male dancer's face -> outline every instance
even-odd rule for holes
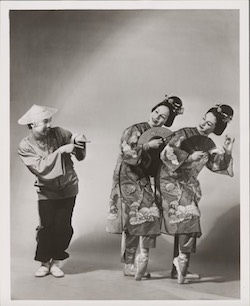
[[[35,136],[43,136],[47,135],[51,127],[51,124],[52,118],[47,118],[49,119],[46,119],[36,122],[32,124],[32,131]]]

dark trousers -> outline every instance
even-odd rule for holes
[[[76,197],[70,197],[72,198],[58,199],[38,200],[38,206],[40,221],[40,225],[37,229],[37,247],[35,256],[35,260],[42,262],[47,262],[51,260],[49,259],[62,260],[68,258],[69,254],[65,251],[68,247],[70,243],[73,233],[73,229],[71,223],[72,215],[75,203]]]

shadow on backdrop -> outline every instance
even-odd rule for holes
[[[197,258],[192,258],[200,264],[199,271],[206,276],[219,275],[223,277],[227,281],[240,280],[240,205],[238,204],[230,209],[216,220],[215,224],[204,240],[198,245]]]
[[[232,208],[217,219],[213,228],[201,242],[198,242],[197,253],[192,255],[190,265],[192,270],[199,273],[202,278],[197,282],[221,282],[239,280],[240,276],[240,204]],[[65,273],[70,274],[75,274],[84,273],[97,270],[122,270],[123,265],[120,261],[120,243],[121,235],[108,234],[104,231],[94,232],[79,238],[72,243],[70,249],[71,259],[65,263],[64,268]],[[157,248],[150,251],[149,272],[158,272],[156,279],[170,277],[168,272],[172,266],[173,240],[170,236],[167,241],[165,234],[157,239]]]

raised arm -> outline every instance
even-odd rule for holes
[[[222,150],[218,149],[213,150],[210,155],[209,159],[206,165],[208,169],[216,173],[232,176],[234,175],[233,170],[233,163],[232,152],[234,141],[235,139],[230,137],[226,135],[224,144]]]

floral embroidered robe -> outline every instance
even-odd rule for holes
[[[217,173],[233,176],[233,161],[231,155],[228,155],[224,152],[210,153],[208,160],[202,159],[200,161],[186,162],[189,154],[179,148],[181,141],[195,135],[199,135],[197,128],[184,128],[174,133],[173,138],[172,138],[177,145],[166,146],[161,154],[161,159],[163,163],[158,174],[158,187],[160,190],[162,201],[162,232],[166,232],[169,234],[189,234],[195,237],[201,237],[200,217],[200,213],[198,205],[202,195],[200,185],[197,176],[205,165],[210,170]]]
[[[137,143],[143,132],[151,128],[148,123],[144,122],[132,126],[126,129],[122,136],[120,146],[120,154],[114,171],[112,188],[109,205],[108,224],[106,230],[112,233],[120,233],[126,229],[130,235],[160,235],[160,213],[155,201],[155,197],[151,185],[149,176],[145,173],[145,167],[150,160],[148,153],[144,150],[142,145]]]

